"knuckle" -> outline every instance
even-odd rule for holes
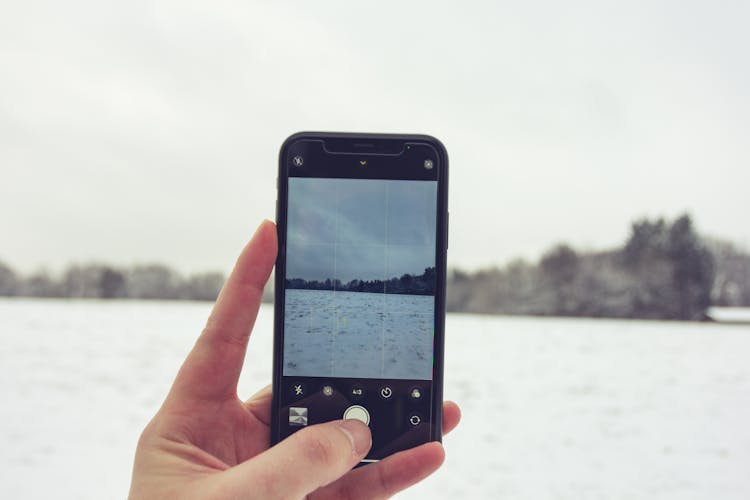
[[[145,447],[153,440],[153,436],[156,432],[158,414],[150,421],[149,421],[141,433],[138,439],[137,446],[137,450]]]
[[[299,432],[303,457],[309,462],[325,465],[330,465],[336,462],[337,458],[336,448],[332,439],[322,432]]]
[[[377,484],[381,495],[386,498],[390,496],[394,493],[391,488],[389,479],[383,467],[380,467],[376,469]]]
[[[238,348],[245,348],[247,343],[247,339],[249,335],[249,330],[246,335],[243,331],[241,334],[234,334],[224,325],[214,322],[206,325],[199,337],[198,342],[202,341],[207,343],[212,349],[217,350],[227,349],[232,352]]]

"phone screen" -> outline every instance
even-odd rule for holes
[[[370,426],[374,443],[366,461],[376,461],[394,452],[435,438],[434,404],[433,380],[435,371],[443,366],[435,363],[436,327],[443,327],[437,312],[438,201],[437,156],[423,146],[404,163],[404,155],[381,156],[312,154],[308,146],[307,154],[292,156],[285,180],[285,209],[282,292],[276,298],[283,301],[282,341],[280,350],[279,436],[280,440],[305,426],[341,418],[357,418]],[[411,165],[406,173],[397,164]],[[384,176],[408,178],[377,178]]]

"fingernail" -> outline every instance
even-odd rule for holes
[[[267,219],[264,219],[256,228],[254,233],[253,234],[252,238],[255,238],[260,232],[263,228],[267,221]]]
[[[371,446],[371,434],[369,428],[363,423],[357,420],[351,419],[342,421],[339,425],[339,428],[349,439],[352,445],[354,454],[358,456],[364,456],[369,450]]]

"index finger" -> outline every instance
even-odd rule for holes
[[[232,272],[223,287],[205,327],[192,350],[183,364],[173,385],[170,397],[187,397],[218,400],[236,397],[237,383],[244,360],[248,340],[260,305],[263,288],[269,277],[275,261],[277,250],[277,238],[274,224],[269,221],[263,221],[241,253]]]

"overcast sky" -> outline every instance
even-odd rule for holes
[[[342,179],[289,178],[289,187],[287,277],[322,281],[335,278],[347,283],[352,280],[385,280],[406,274],[421,275],[427,268],[435,266],[437,181],[411,181]]]
[[[0,259],[25,273],[44,265],[56,271],[69,262],[104,261],[123,264],[161,260],[183,271],[227,270],[261,218],[273,218],[278,147],[287,135],[300,130],[431,133],[445,142],[451,159],[449,264],[471,268],[504,263],[517,255],[533,259],[561,240],[586,250],[620,245],[633,218],[691,212],[700,230],[750,246],[750,72],[749,2],[376,2],[195,2],[151,0],[113,3],[98,1],[3,2],[0,6]]]

